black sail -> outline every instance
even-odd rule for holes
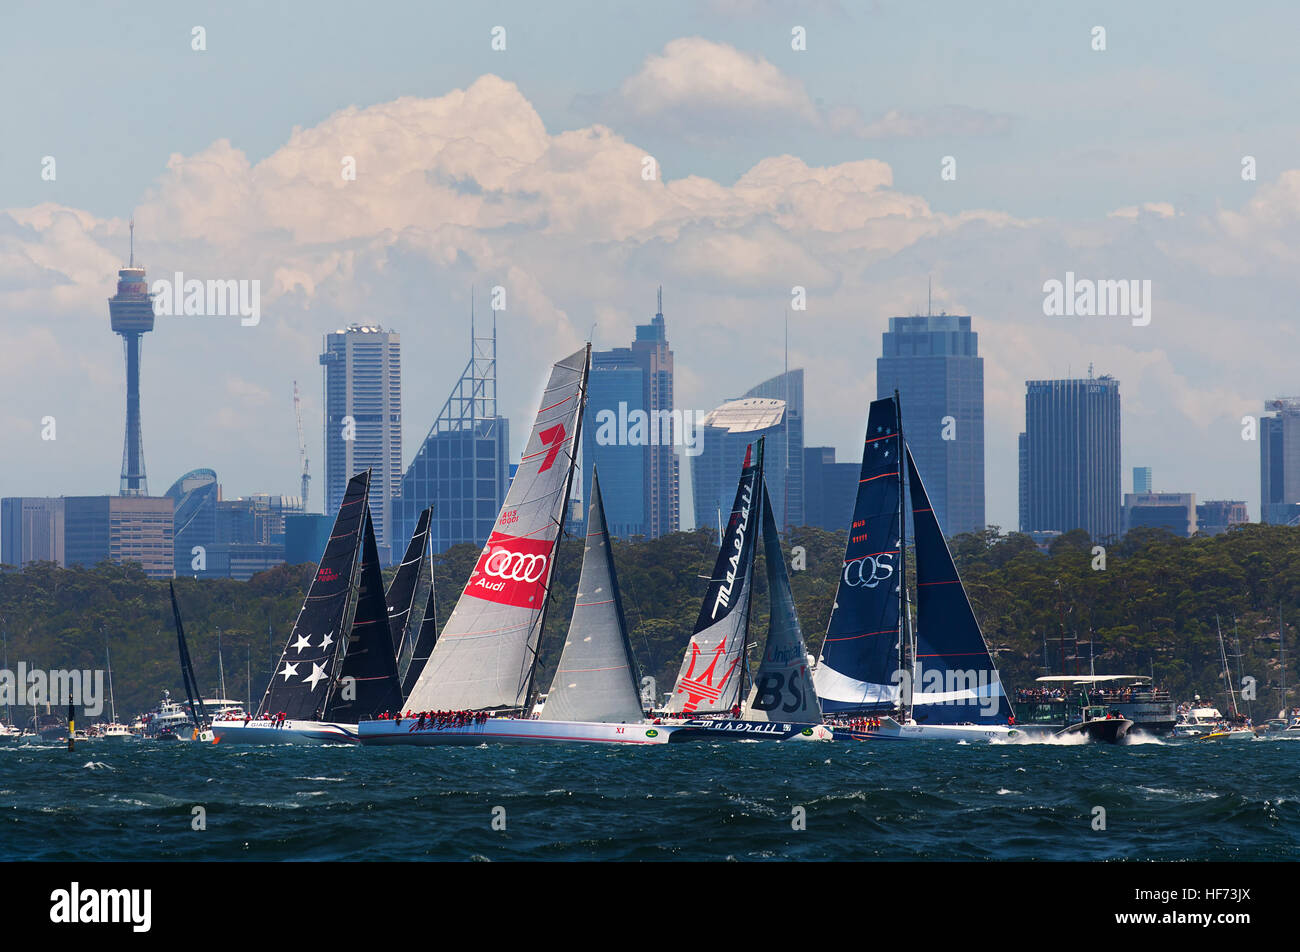
[[[208,720],[201,695],[195,677],[173,584],[169,580],[169,587],[176,631],[183,679],[189,708],[196,724],[200,727],[206,726]]]
[[[365,511],[363,550],[355,612],[345,644],[343,660],[337,678],[332,686],[325,719],[353,723],[386,711],[396,712],[403,701],[395,656],[390,639],[387,609],[375,535],[367,506]]]
[[[388,619],[394,653],[400,658],[409,651],[409,642],[415,637],[412,628],[413,612],[428,543],[432,511],[432,506],[421,513],[415,530],[409,542],[402,560],[389,586],[386,596]]]
[[[402,682],[402,693],[403,703],[409,697],[433,650],[437,640],[437,623],[435,597],[435,587],[431,577],[424,614],[421,623]]]
[[[368,513],[367,502],[370,475],[368,470],[350,479],[327,545],[297,619],[258,710],[259,715],[284,713],[289,719],[320,720],[329,692],[330,680],[340,648],[362,537],[364,518]]]

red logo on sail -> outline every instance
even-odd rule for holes
[[[686,692],[687,699],[682,708],[682,713],[689,714],[694,713],[702,702],[707,701],[711,706],[716,704],[731,676],[739,665],[740,659],[739,654],[723,672],[715,684],[714,678],[718,675],[718,666],[723,657],[725,649],[725,642],[718,645],[707,668],[697,677],[694,676],[695,667],[700,655],[699,643],[692,641],[689,667],[684,677],[678,682],[677,693]]]
[[[520,607],[541,609],[543,602],[551,555],[554,547],[554,540],[521,538],[498,532],[493,532],[467,584],[467,592],[488,601]]]
[[[327,567],[322,567],[318,572],[316,578],[319,581],[336,581],[339,577],[338,572],[331,568]]]

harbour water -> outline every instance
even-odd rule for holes
[[[1155,742],[1142,745],[954,745],[939,743],[741,743],[636,749],[574,747],[386,748],[308,748],[136,743],[0,748],[0,860],[614,860],[673,861],[733,860],[1290,860],[1300,848],[1300,742]]]

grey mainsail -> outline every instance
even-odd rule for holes
[[[821,723],[822,715],[809,667],[808,654],[796,611],[781,544],[765,483],[762,489],[762,522],[765,560],[770,602],[770,618],[769,631],[761,663],[749,695],[747,718],[751,720],[774,720]]]
[[[755,461],[751,466],[751,452],[747,450],[733,506],[693,635],[686,651],[668,708],[669,712],[687,714],[729,711],[739,703],[743,670],[745,643],[748,631],[752,573],[762,472],[763,442],[760,438]]]
[[[602,722],[636,722],[644,719],[635,666],[626,629],[597,475],[593,469],[586,544],[578,589],[568,635],[540,718],[547,720]]]
[[[590,345],[554,364],[530,436],[494,528],[405,706],[412,710],[473,710],[522,708],[527,702],[548,595],[558,537],[562,530],[575,458],[590,362]]]

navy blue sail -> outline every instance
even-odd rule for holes
[[[824,713],[887,711],[898,706],[900,698],[899,676],[901,547],[900,532],[902,477],[898,408],[894,397],[871,402],[856,501],[835,600],[813,681]]]
[[[390,584],[386,594],[388,617],[394,652],[399,659],[409,659],[411,645],[414,641],[413,610],[422,573],[429,540],[432,506],[422,511],[401,563]]]
[[[994,664],[909,448],[906,453],[915,535],[917,598],[917,625],[911,713],[916,722],[923,724],[1005,724],[1012,711]]]

